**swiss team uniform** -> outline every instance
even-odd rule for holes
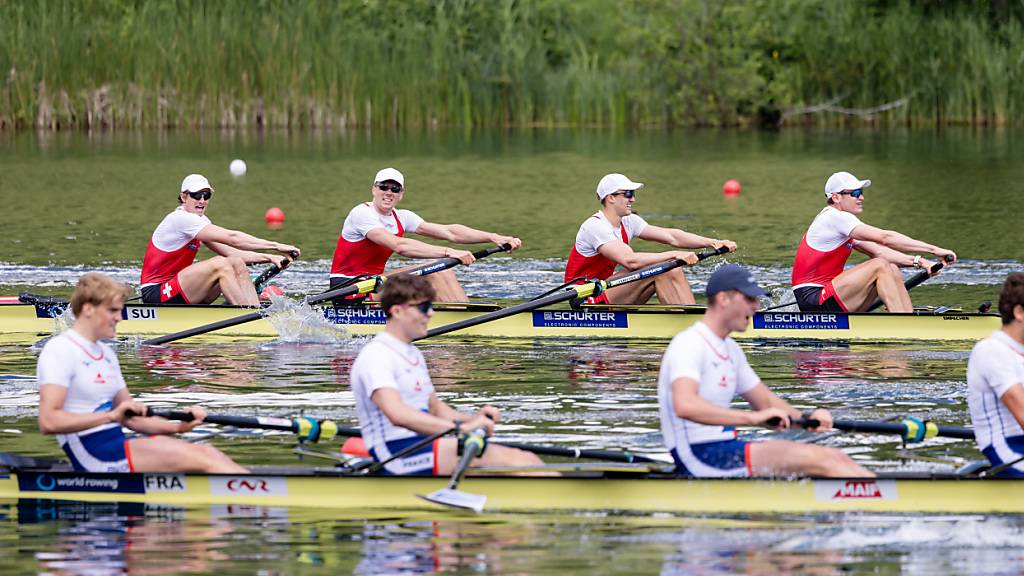
[[[742,351],[732,338],[723,339],[714,334],[701,320],[690,328],[676,335],[669,345],[663,357],[658,382],[658,395],[662,435],[680,474],[698,477],[747,477],[752,474],[749,451],[750,443],[738,439],[735,427],[702,424],[677,417],[674,410],[672,384],[678,378],[689,378],[699,383],[699,397],[722,408],[730,408],[733,397],[749,392],[759,384],[760,380],[748,363]]]
[[[801,311],[808,312],[822,311],[847,312],[847,308],[836,293],[832,280],[844,271],[844,267],[853,249],[859,243],[851,237],[853,229],[862,223],[855,215],[827,206],[819,213],[809,227],[799,245],[794,262],[791,279],[794,294]]]
[[[994,467],[1010,462],[1018,461],[997,475],[1013,477],[1024,477],[1024,441],[1024,431],[1014,416],[1002,401],[1002,396],[1014,386],[1024,384],[1024,347],[1002,331],[996,331],[989,337],[976,344],[969,358],[967,376],[969,409],[978,446]]]
[[[624,216],[618,229],[614,228],[602,212],[598,211],[581,225],[568,259],[563,281],[569,282],[579,278],[589,280],[598,279],[603,280],[613,275],[617,263],[599,254],[599,248],[610,241],[619,240],[627,244],[634,238],[638,237],[649,224],[639,215],[631,214]],[[607,297],[604,293],[587,299],[586,303],[608,303]]]
[[[351,369],[350,380],[363,437],[371,457],[378,462],[386,460],[399,451],[424,439],[414,431],[394,425],[371,398],[375,391],[382,388],[396,389],[406,404],[423,412],[429,413],[429,401],[434,390],[423,355],[417,347],[403,342],[385,332],[381,332],[361,350]],[[437,449],[439,441],[435,439],[433,443],[385,465],[382,471],[396,475],[437,475]]]
[[[63,410],[71,413],[80,414],[111,411],[113,398],[125,385],[116,355],[110,346],[101,342],[91,342],[71,329],[48,340],[41,353],[37,365],[37,381],[39,385],[50,384],[68,388]],[[56,435],[57,440],[76,470],[95,472],[132,472],[130,448],[119,423],[110,423],[73,433]]]
[[[369,201],[355,206],[345,219],[341,233],[338,238],[330,272],[330,289],[335,289],[349,284],[358,279],[382,274],[393,251],[368,239],[366,235],[375,228],[382,228],[399,237],[415,232],[424,220],[412,211],[398,208],[386,215],[379,213]]]
[[[196,237],[204,227],[212,223],[207,216],[188,212],[182,207],[178,207],[163,219],[152,235],[144,259],[141,275],[141,289],[142,299],[144,303],[185,304],[190,303],[182,291],[177,276],[179,272],[192,264],[202,243]]]

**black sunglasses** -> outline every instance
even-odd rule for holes
[[[636,190],[625,190],[627,191],[616,192],[611,194],[611,196],[617,196],[621,195],[628,199],[633,199],[636,194]]]
[[[854,198],[858,198],[862,197],[864,192],[862,188],[850,191],[842,191],[838,193],[841,195],[849,195]]]
[[[403,192],[403,186],[397,183],[386,183],[377,183],[377,187],[382,191],[386,192],[390,192],[398,194]]]
[[[184,192],[195,200],[209,200],[211,197],[212,199],[213,191],[208,189],[207,190],[195,191],[196,192],[189,191]]]
[[[432,301],[428,300],[417,304],[409,304],[412,306],[416,307],[422,314],[427,315],[433,309],[433,305]]]

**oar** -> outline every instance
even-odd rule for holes
[[[288,255],[291,258],[282,265],[274,264],[269,267],[259,275],[253,279],[253,283],[256,293],[259,294],[262,290],[264,285],[290,265],[292,261],[293,261],[299,257],[299,253],[296,251],[290,251]]]
[[[944,262],[937,262],[932,266],[930,270],[923,270],[905,281],[905,288],[908,291],[919,285],[932,276],[938,273],[944,266]],[[870,312],[882,306],[883,302],[879,299],[876,299],[865,311]],[[952,259],[950,256],[947,261]]]
[[[486,429],[480,428],[465,435],[463,442],[463,453],[454,470],[447,486],[426,495],[417,495],[421,498],[439,505],[472,510],[480,514],[485,506],[487,497],[458,490],[458,486],[462,478],[468,469],[473,459],[482,454],[486,447]]]
[[[565,291],[512,306],[428,330],[423,339],[444,334],[500,319],[523,312],[530,311],[549,305],[570,300],[574,298],[585,298],[615,287],[661,274],[685,265],[684,260],[673,259],[603,281],[597,280],[569,287]],[[697,254],[698,261],[730,251],[726,246],[714,251]]]
[[[204,423],[232,426],[237,428],[279,430],[298,434],[303,441],[316,442],[330,440],[336,436],[349,437],[361,437],[363,433],[357,428],[338,426],[334,421],[303,417],[292,419],[269,417],[256,417],[209,414],[204,419]],[[664,463],[664,461],[626,451],[617,451],[569,448],[492,440],[487,443],[530,451],[539,455],[545,455],[576,459],[589,459],[623,463]],[[190,421],[194,418],[191,413],[178,411],[157,411],[151,410],[146,414],[171,420]]]
[[[833,420],[833,429],[849,432],[857,432],[898,435],[905,441],[909,443],[917,443],[927,438],[938,437],[945,437],[974,440],[975,436],[973,429],[962,427],[940,426],[928,420],[922,420],[912,417],[906,417],[902,421],[896,422],[849,420]],[[797,418],[792,420],[792,425],[807,428],[817,428],[820,424],[819,420],[808,418]],[[777,426],[781,421],[777,418],[772,418],[766,423],[770,426]]]
[[[158,345],[254,321],[264,317],[264,311],[261,310],[201,326],[154,338],[143,341],[143,345]],[[317,295],[307,297],[303,300],[307,305],[311,305],[355,294],[364,294],[376,291],[386,281],[387,277],[383,275],[372,277],[355,283],[351,285],[327,291]],[[457,266],[462,262],[455,258],[447,258],[426,263],[403,272],[404,275],[421,276],[430,274]],[[481,250],[473,253],[475,259],[480,259],[495,253],[510,250],[511,246],[506,244]]]

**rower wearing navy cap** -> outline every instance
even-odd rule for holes
[[[632,211],[637,192],[645,184],[633,181],[621,174],[613,173],[604,176],[599,182],[596,192],[602,207],[581,225],[570,253],[564,275],[565,282],[600,279],[604,280],[611,277],[618,265],[629,271],[660,263],[673,258],[682,260],[691,265],[697,263],[697,256],[693,252],[681,250],[661,252],[636,252],[628,244],[634,238],[656,242],[680,249],[705,248],[737,250],[735,242],[705,237],[678,229],[651,225]],[[656,293],[662,304],[695,304],[691,288],[680,267],[669,272],[613,288],[588,299],[587,303],[644,304]]]
[[[712,274],[707,285],[708,308],[702,320],[674,337],[663,356],[658,383],[658,396],[663,437],[680,474],[698,477],[739,477],[795,474],[840,477],[867,477],[874,476],[838,449],[816,445],[777,440],[750,442],[738,438],[735,426],[767,426],[777,418],[780,428],[787,428],[791,420],[801,416],[800,412],[767,388],[750,367],[741,348],[729,336],[732,331],[744,331],[759,306],[758,297],[767,295],[744,267],[731,264],[721,267]],[[820,408],[807,415],[821,424],[819,430],[831,429],[832,417],[828,410]],[[731,403],[737,393],[749,402],[753,410],[733,409]]]
[[[800,242],[794,261],[791,280],[795,297],[801,311],[859,312],[867,310],[876,299],[880,299],[890,312],[910,313],[914,310],[899,267],[918,267],[930,271],[935,264],[919,255],[911,256],[903,252],[929,253],[953,263],[957,260],[954,252],[915,239],[901,233],[864,224],[857,216],[862,213],[866,189],[871,186],[871,180],[860,180],[848,172],[836,172],[827,179],[824,191],[827,204],[814,219]],[[872,258],[844,271],[847,260],[854,249]]]

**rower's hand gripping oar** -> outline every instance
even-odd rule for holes
[[[423,338],[441,335],[514,315],[522,312],[531,311],[545,306],[570,300],[576,298],[585,298],[599,294],[608,289],[661,274],[685,265],[682,259],[673,259],[646,267],[618,277],[614,277],[604,281],[596,280],[573,286],[561,292],[456,322],[429,330]],[[729,252],[729,248],[723,246],[717,250],[697,254],[698,262],[717,255]]]
[[[257,294],[261,293],[267,283],[291,264],[294,260],[298,259],[299,255],[298,251],[289,251],[287,258],[282,264],[273,264],[252,280],[255,290]]]
[[[969,428],[937,425],[933,422],[912,417],[906,417],[902,421],[896,422],[845,420],[834,420],[831,428],[843,431],[884,434],[890,434],[899,436],[907,443],[917,443],[931,437],[947,437],[961,439],[975,439],[974,430]],[[790,425],[806,428],[816,428],[821,424],[817,419],[805,418],[794,418]],[[769,419],[766,423],[769,427],[777,427],[781,421],[778,417]]]
[[[264,317],[264,310],[257,311],[190,329],[146,340],[141,344],[148,345],[158,345],[254,321]],[[386,280],[386,275],[372,277],[347,286],[305,298],[304,301],[308,306],[356,294],[364,294],[377,291]],[[415,267],[402,273],[406,275],[421,276],[445,270],[461,264],[460,260],[456,258],[445,258]],[[488,248],[472,253],[477,260],[498,252],[511,250],[511,245],[506,244]]]

